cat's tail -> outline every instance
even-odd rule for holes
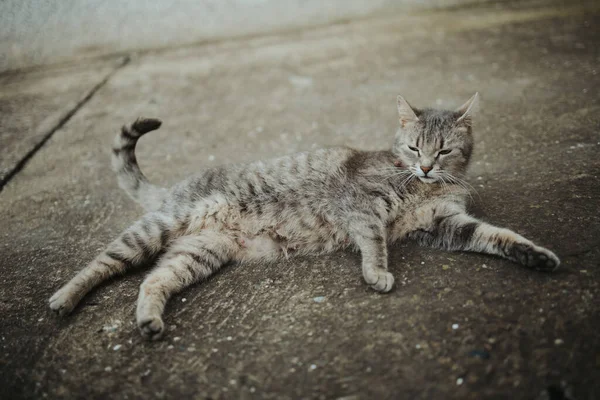
[[[120,187],[125,190],[130,197],[142,206],[145,210],[150,211],[156,210],[160,207],[168,192],[167,189],[158,187],[150,183],[139,168],[135,154],[136,143],[140,137],[149,132],[156,130],[161,126],[162,122],[158,119],[144,118],[139,118],[129,127],[123,126],[120,133],[116,135],[112,151],[112,166],[117,176]]]

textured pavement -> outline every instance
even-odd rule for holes
[[[600,269],[600,182],[600,8],[592,2],[517,2],[490,6],[374,18],[292,33],[215,43],[26,71],[0,75],[0,168],[13,172],[0,194],[0,398],[256,398],[260,399],[331,398],[423,398],[598,399],[600,364]],[[400,93],[416,106],[458,107],[477,90],[483,99],[475,130],[476,150],[468,181],[474,186],[473,212],[485,220],[512,229],[556,252],[564,264],[555,274],[536,273],[496,258],[473,254],[433,251],[405,243],[390,251],[390,268],[398,287],[386,296],[370,291],[361,279],[359,254],[341,252],[326,257],[293,259],[282,263],[227,267],[207,282],[192,287],[171,299],[164,317],[169,330],[161,342],[144,343],[134,324],[135,299],[144,271],[110,282],[87,296],[72,315],[61,320],[50,313],[46,299],[142,213],[118,187],[110,166],[110,144],[119,127],[141,115],[162,118],[164,126],[141,140],[136,154],[149,180],[167,186],[207,166],[260,159],[308,149],[342,144],[370,150],[390,146],[397,123],[394,97]]]

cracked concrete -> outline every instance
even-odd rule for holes
[[[0,95],[0,138],[2,145],[0,157],[0,189],[21,169],[21,164],[41,146],[51,135],[93,92],[122,63],[119,59],[110,58],[76,64],[32,69],[27,74],[19,73],[8,73],[0,75],[0,84],[2,88]]]
[[[113,75],[41,148],[0,192],[0,315],[0,398],[7,398],[297,398],[517,398],[549,398],[550,394],[590,400],[599,397],[599,238],[600,60],[600,9],[593,3],[530,2],[469,9],[385,16],[299,32],[143,53]],[[119,189],[110,167],[110,142],[120,126],[141,115],[160,117],[165,125],[139,142],[138,159],[149,179],[166,186],[201,168],[221,163],[255,160],[296,151],[341,144],[368,149],[388,147],[396,127],[395,96],[400,93],[417,106],[455,107],[478,90],[484,99],[476,127],[476,149],[469,180],[475,190],[473,212],[490,222],[509,227],[558,253],[564,266],[554,275],[535,273],[498,259],[481,255],[430,251],[405,242],[391,249],[390,267],[399,285],[389,296],[371,292],[361,280],[358,254],[344,253],[272,264],[226,268],[213,278],[174,297],[164,316],[169,330],[162,342],[144,343],[134,325],[135,299],[144,271],[113,281],[88,295],[70,318],[58,319],[48,311],[47,298],[142,212]],[[36,121],[14,125],[12,139],[2,143],[2,159],[21,143],[13,137],[23,131],[23,141],[41,120],[72,107],[67,102],[10,103],[11,96],[18,100],[27,86],[37,88],[32,98],[63,98],[76,102],[115,67],[111,61],[64,67],[64,73],[53,69],[13,74],[0,79],[20,82],[13,92],[2,91],[8,109]],[[71,90],[54,92],[55,84],[37,85],[38,73],[69,82]]]

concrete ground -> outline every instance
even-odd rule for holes
[[[600,184],[600,7],[593,2],[564,3],[535,1],[381,17],[286,34],[225,41],[140,54],[127,59],[109,57],[81,63],[33,69],[0,76],[2,191],[0,195],[0,398],[241,398],[446,399],[450,398],[591,399],[600,398],[600,283]],[[143,271],[106,284],[86,297],[74,314],[61,320],[50,313],[46,299],[142,212],[120,190],[110,169],[110,142],[120,126],[141,115],[163,118],[163,128],[140,141],[138,159],[150,180],[167,185],[209,165],[260,159],[296,151],[341,144],[368,149],[388,147],[396,127],[395,96],[400,93],[417,106],[456,107],[478,90],[484,98],[476,127],[477,146],[469,180],[475,188],[473,212],[492,223],[512,228],[561,256],[562,268],[554,274],[536,273],[496,258],[481,255],[432,251],[405,242],[391,249],[390,266],[398,287],[386,296],[370,291],[361,280],[359,256],[350,252],[265,265],[229,266],[213,278],[174,297],[165,312],[168,333],[162,342],[143,342],[134,324],[135,302]]]

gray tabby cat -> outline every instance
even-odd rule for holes
[[[296,154],[265,161],[211,168],[166,190],[151,185],[139,169],[134,152],[137,141],[144,134],[160,127],[161,122],[155,119],[139,119],[116,137],[113,150],[113,164],[121,187],[148,212],[127,230],[83,270],[51,297],[49,306],[60,315],[68,314],[92,288],[111,277],[157,259],[157,265],[140,286],[137,308],[137,323],[143,336],[150,339],[159,339],[165,330],[162,315],[166,302],[175,293],[211,275],[226,263],[287,258],[292,255],[306,255],[333,251],[351,246],[362,253],[362,272],[365,282],[376,291],[387,292],[393,288],[394,279],[387,266],[387,244],[407,237],[423,245],[454,251],[474,251],[500,256],[534,269],[551,271],[558,267],[560,261],[553,253],[510,230],[496,227],[480,221],[466,213],[466,199],[469,193],[462,178],[472,153],[472,115],[479,98],[477,94],[456,111],[412,108],[402,97],[398,97],[400,124],[392,149],[385,151],[363,151],[346,148],[335,148]]]

